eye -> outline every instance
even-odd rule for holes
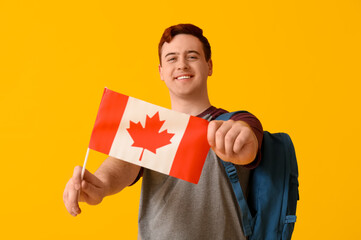
[[[167,61],[168,62],[173,62],[177,59],[174,57],[170,57],[172,58],[168,58]]]
[[[190,55],[189,54],[188,59],[193,60],[199,59],[198,58],[198,56],[194,55]]]

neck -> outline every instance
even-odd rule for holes
[[[176,98],[171,96],[171,106],[172,110],[173,110],[184,113],[194,116],[196,116],[204,111],[211,106],[208,96],[201,98],[197,97],[193,98]]]

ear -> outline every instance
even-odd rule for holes
[[[208,76],[211,76],[213,72],[213,63],[211,58],[208,62],[209,72],[208,71]]]
[[[164,81],[162,69],[162,66],[159,64],[158,68],[160,76],[160,78],[163,82]]]

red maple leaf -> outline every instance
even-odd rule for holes
[[[169,133],[165,130],[161,132],[159,132],[161,128],[165,121],[166,120],[160,121],[159,116],[159,111],[152,117],[146,116],[146,121],[144,129],[140,122],[136,123],[130,121],[130,126],[126,129],[132,138],[134,142],[131,146],[143,148],[139,161],[141,161],[145,148],[146,149],[156,154],[156,149],[162,147],[166,145],[171,144],[170,140],[174,135],[173,133]]]

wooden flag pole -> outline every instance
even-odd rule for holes
[[[81,175],[81,180],[83,180],[84,175],[87,161],[89,153],[89,149],[88,147],[86,154],[82,170]]]

